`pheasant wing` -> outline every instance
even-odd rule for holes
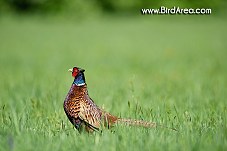
[[[100,123],[101,121],[101,111],[90,99],[90,97],[87,101],[87,99],[83,101],[80,102],[80,111],[78,115],[79,115],[80,119],[84,121],[91,126],[92,130],[93,128],[95,129],[99,129],[101,125]]]

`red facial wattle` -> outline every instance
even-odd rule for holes
[[[78,68],[76,68],[74,67],[72,72],[72,76],[75,77],[76,77],[79,72]]]

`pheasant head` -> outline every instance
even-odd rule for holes
[[[72,76],[74,77],[74,82],[72,82],[78,86],[82,86],[86,84],[85,80],[84,71],[86,70],[76,67],[72,67],[74,68],[67,70],[70,72],[72,72]]]

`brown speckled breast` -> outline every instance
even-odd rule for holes
[[[72,84],[72,85],[67,96],[66,97],[64,103],[64,109],[67,116],[72,124],[80,131],[84,128],[88,131],[98,130],[100,128],[101,124],[102,111],[99,108],[99,107],[94,104],[93,100],[89,97],[86,84],[82,86],[78,86],[74,84]]]

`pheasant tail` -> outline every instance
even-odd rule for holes
[[[127,119],[122,118],[118,118],[118,121],[117,119],[116,123],[129,125],[130,126],[136,126],[148,128],[155,128],[157,126],[156,123],[152,122],[145,121],[141,120]]]
[[[148,128],[154,128],[156,127],[156,123],[152,122],[145,121],[141,120],[127,119],[123,118],[119,118],[110,114],[111,113],[104,113],[104,126],[109,128],[114,124],[124,124],[130,126],[136,126]]]
[[[107,114],[106,112],[105,117],[106,120],[105,120],[107,124],[105,124],[105,128],[106,127],[110,128],[113,124],[124,124],[130,126],[135,126],[147,128],[152,128],[161,127],[173,130],[174,131],[178,131],[174,128],[169,127],[161,125],[160,125],[154,122],[145,121],[143,120],[129,119],[123,118],[119,118],[108,113]]]

